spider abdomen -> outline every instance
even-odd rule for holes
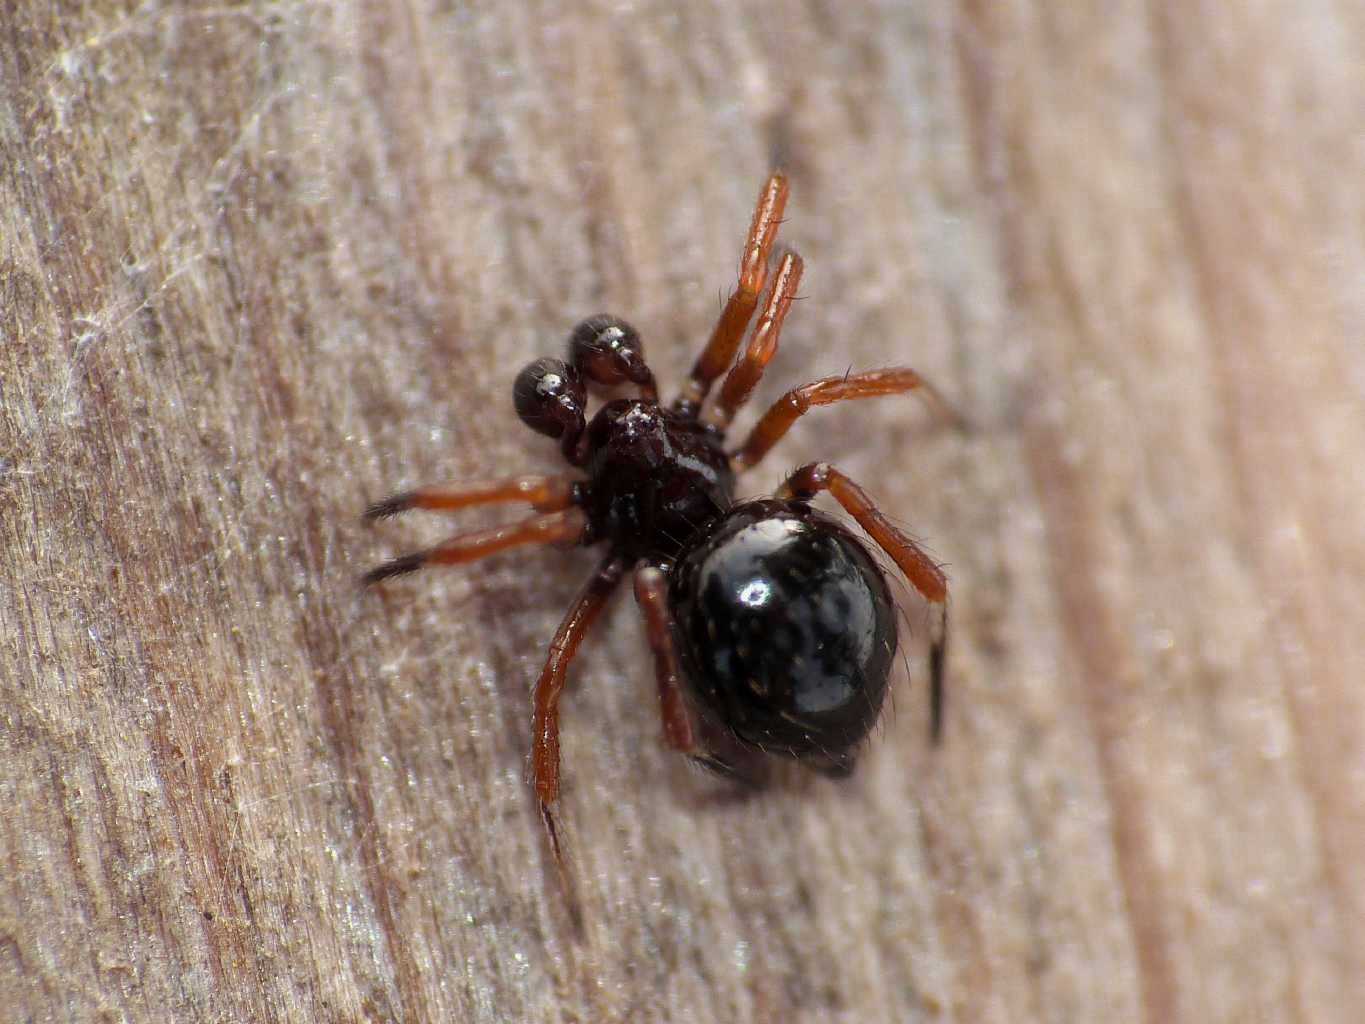
[[[894,606],[884,577],[860,541],[836,520],[799,501],[759,500],[735,506],[683,554],[670,573],[670,596],[691,691],[702,707],[744,742],[772,753],[824,761],[831,770],[845,766],[848,754],[875,725],[883,702],[897,641]]]

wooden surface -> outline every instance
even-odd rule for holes
[[[595,4],[10,3],[0,16],[0,935],[0,1016],[15,1021],[1358,1021],[1365,996],[1365,10],[1352,0],[1247,3]],[[357,572],[448,527],[432,517],[366,531],[357,516],[367,501],[403,484],[553,467],[553,445],[516,424],[508,388],[519,364],[557,350],[574,320],[606,308],[636,321],[664,380],[678,382],[731,284],[753,194],[775,160],[793,175],[785,237],[808,261],[802,295],[760,401],[809,376],[906,361],[934,379],[978,424],[969,438],[936,427],[915,401],[868,403],[813,414],[745,485],[764,491],[801,460],[824,456],[852,473],[950,567],[956,620],[946,743],[925,742],[923,606],[906,601],[910,630],[894,708],[849,783],[798,779],[740,801],[663,751],[642,634],[630,601],[617,601],[579,667],[565,710],[565,817],[585,927],[575,940],[522,779],[531,679],[591,555],[536,551],[359,593]]]

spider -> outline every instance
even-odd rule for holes
[[[790,390],[764,414],[742,444],[727,450],[725,432],[777,351],[779,336],[802,274],[803,260],[793,252],[784,253],[744,353],[735,358],[767,285],[771,252],[789,193],[786,177],[775,172],[759,194],[741,261],[738,283],[676,401],[662,404],[637,331],[617,316],[597,315],[575,326],[568,340],[567,360],[541,357],[520,371],[512,388],[516,412],[528,427],[558,441],[564,459],[581,473],[418,488],[372,504],[365,517],[375,521],[413,509],[450,510],[497,503],[526,503],[537,513],[510,525],[453,536],[434,547],[386,561],[363,577],[367,585],[429,566],[466,563],[523,544],[604,544],[606,553],[559,625],[534,691],[529,779],[559,858],[552,808],[560,792],[559,702],[570,663],[612,592],[629,572],[653,657],[665,744],[720,772],[739,775],[733,762],[700,742],[707,723],[740,751],[796,759],[829,776],[849,775],[858,749],[879,717],[897,644],[895,609],[885,577],[860,537],[809,502],[826,490],[897,565],[911,585],[936,609],[930,647],[930,729],[936,741],[942,728],[947,627],[947,580],[923,550],[894,526],[855,482],[828,463],[810,463],[795,470],[770,499],[736,501],[735,477],[758,463],[808,409],[841,401],[932,390],[912,369],[898,367],[820,379]],[[609,400],[587,420],[587,387],[632,389],[638,397]],[[724,373],[718,395],[706,401]]]

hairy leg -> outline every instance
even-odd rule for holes
[[[744,404],[761,378],[765,368],[777,352],[782,325],[793,301],[802,275],[803,262],[796,253],[787,253],[781,261],[772,291],[744,353],[725,378],[718,398],[705,418],[707,422],[723,430],[728,426],[736,410]]]
[[[756,465],[776,445],[798,419],[812,408],[841,401],[894,395],[919,390],[930,396],[956,422],[961,422],[960,418],[915,371],[901,366],[885,369],[817,380],[792,389],[768,409],[745,441],[731,456],[732,466],[737,471]]]
[[[537,515],[516,523],[453,536],[435,547],[399,556],[378,566],[364,575],[362,582],[367,586],[392,577],[410,573],[431,565],[449,565],[467,563],[513,547],[537,544],[574,543],[581,539],[587,527],[587,515],[579,508],[570,508],[561,511]]]
[[[370,505],[364,514],[366,519],[375,520],[393,517],[412,509],[440,510],[448,511],[490,504],[525,502],[538,511],[547,512],[565,509],[575,503],[580,482],[568,476],[528,476],[491,481],[473,481],[423,487],[396,494]]]
[[[935,742],[941,737],[945,697],[944,682],[948,635],[948,582],[943,572],[922,548],[893,525],[861,488],[842,472],[826,463],[810,463],[796,470],[777,492],[778,498],[808,500],[826,489],[882,549],[892,558],[911,584],[937,610],[930,648],[930,718],[931,734]]]
[[[584,637],[605,606],[608,598],[624,574],[624,566],[615,556],[608,556],[581,590],[554,635],[545,664],[534,691],[533,732],[530,770],[531,780],[542,808],[547,808],[557,800],[559,791],[559,750],[558,703],[566,678],[568,668]]]
[[[732,363],[766,282],[768,261],[789,193],[787,179],[780,173],[773,173],[759,194],[741,262],[737,288],[727,302],[708,342],[694,365],[688,380],[674,404],[675,410],[696,416],[713,383]]]

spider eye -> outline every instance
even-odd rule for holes
[[[518,374],[514,384],[514,402],[517,413],[523,422],[537,432],[553,438],[560,438],[567,432],[577,434],[583,428],[586,397],[585,387],[577,372],[561,360],[544,357],[531,363]]]
[[[623,319],[607,315],[599,315],[579,323],[571,333],[568,345],[570,361],[590,382],[605,386],[612,386],[628,380],[637,384],[652,383],[653,378],[644,361],[642,344],[637,330]]]

